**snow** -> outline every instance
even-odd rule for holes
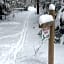
[[[54,21],[53,17],[51,15],[45,14],[46,15],[41,15],[39,18],[39,23],[40,25],[48,22]]]
[[[64,21],[64,12],[62,12],[61,17],[62,17],[62,21]]]
[[[50,31],[48,27],[47,28],[43,28],[42,31],[42,39],[47,38],[49,39]],[[45,29],[45,30],[44,31],[44,29]],[[43,36],[44,36],[44,37],[43,38]]]
[[[56,16],[55,23],[55,27],[56,29],[58,25],[60,28],[60,17],[61,13],[60,13]]]
[[[0,0],[0,3],[4,4],[3,0]]]
[[[10,6],[7,2],[6,5],[5,3],[6,7],[10,8]]]
[[[48,64],[48,39],[46,39],[42,41],[41,38],[40,36],[39,38],[38,31],[39,33],[38,22],[39,16],[38,16],[33,13],[26,11],[28,12],[21,12],[22,14],[17,13],[15,17],[16,17],[14,23],[13,25],[15,25],[15,27],[14,27],[9,24],[9,25],[8,27],[8,22],[4,21],[7,22],[5,24],[1,23],[3,26],[3,28],[0,24],[0,29],[1,27],[0,31],[3,33],[4,31],[4,33],[8,33],[11,35],[8,36],[6,36],[2,39],[0,39],[0,64]],[[64,64],[64,45],[57,44],[59,45],[55,44],[55,58],[54,56],[55,59],[54,60],[55,64]],[[11,54],[10,51],[11,53],[10,48],[9,46],[13,47],[13,48],[17,47],[16,51],[15,48]],[[9,32],[14,32],[12,35],[8,32],[8,31],[12,29],[12,28],[16,28]],[[17,26],[17,25],[15,22],[16,20],[17,24],[19,21],[21,23],[19,24],[18,25],[20,25],[21,26]],[[18,44],[20,43],[23,44],[19,46],[17,45],[16,47],[17,42]],[[23,27],[23,30],[26,30],[22,32],[22,34],[21,34],[20,34],[22,29]],[[17,32],[20,32],[16,34],[15,33],[15,32],[13,31],[17,30]],[[16,59],[14,61],[14,57],[13,57],[14,55]],[[14,21],[11,21],[10,22],[12,25],[12,23],[11,22],[13,22]],[[40,48],[38,51],[39,46]],[[21,29],[18,28],[22,27],[21,28]],[[10,55],[7,54],[10,53]],[[6,60],[5,61],[5,62],[2,61]],[[9,28],[12,27],[11,29]],[[27,29],[27,34],[26,32]],[[13,42],[11,41],[14,40]],[[23,32],[24,34],[23,36]],[[14,42],[14,46],[13,44]],[[41,44],[41,48],[40,46]],[[2,56],[1,54],[2,52]],[[15,37],[12,37],[13,36]],[[22,37],[24,38],[21,38]]]
[[[60,44],[63,45],[64,41],[64,33],[60,39]]]
[[[50,4],[49,6],[49,10],[55,10],[55,5],[54,4]]]
[[[60,28],[60,19],[61,17],[63,21],[64,19],[64,12],[61,11],[64,9],[64,7],[63,7],[58,11],[55,21],[55,29],[58,25]]]
[[[55,44],[55,48],[54,51],[55,49],[54,56],[54,64],[64,64],[64,50],[63,52],[64,48],[64,45]]]
[[[35,12],[36,13],[37,12],[36,8],[32,7],[34,6],[29,6],[28,9],[28,11]]]

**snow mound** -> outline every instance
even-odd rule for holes
[[[32,6],[29,6],[28,9],[28,11],[35,12],[36,14],[37,10],[37,9]]]
[[[48,22],[54,21],[53,16],[52,15],[44,14],[46,15],[41,15],[39,18],[39,23],[40,25]]]
[[[50,4],[49,6],[49,10],[55,10],[55,5],[54,4]]]

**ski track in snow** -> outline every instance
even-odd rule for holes
[[[2,39],[10,37],[14,37],[20,34],[20,38],[16,45],[17,46],[15,46],[11,48],[9,53],[7,53],[6,57],[4,59],[1,64],[11,64],[9,63],[15,64],[15,61],[17,53],[21,50],[20,49],[24,48],[23,47],[26,36],[27,31],[28,27],[28,21],[25,20],[24,27],[22,31],[16,34],[4,36],[0,37],[0,39]],[[28,20],[29,18],[31,14],[32,13],[30,13],[27,18]],[[13,58],[14,59],[11,59],[11,55]]]

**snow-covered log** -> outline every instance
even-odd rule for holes
[[[53,16],[52,15],[44,14],[46,15],[41,15],[39,19],[39,24],[41,25],[49,22],[54,21]]]

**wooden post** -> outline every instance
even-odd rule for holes
[[[48,59],[48,61],[49,59],[48,64],[54,64],[54,22],[50,27],[50,33],[49,46],[49,54],[48,57],[49,55]]]
[[[39,26],[40,28],[46,28],[49,27],[50,28],[50,38],[49,38],[49,52],[48,52],[48,64],[54,64],[54,29],[55,27],[54,27],[54,16],[53,16],[54,15],[54,13],[53,14],[49,13],[50,15],[49,15],[50,17],[48,17],[46,15],[43,15],[39,18],[40,19],[39,21],[41,22]],[[44,22],[45,19],[47,20],[46,17],[51,20],[48,22],[47,21]],[[53,18],[51,19],[51,17]],[[41,19],[43,20],[41,21]],[[50,11],[53,12],[53,11]],[[51,15],[51,16],[50,15]],[[53,17],[52,16],[53,16]],[[42,18],[43,18],[43,19]],[[53,20],[52,20],[53,19]]]
[[[39,14],[39,0],[37,0],[37,14]]]
[[[50,27],[50,37],[49,42],[49,46],[48,59],[48,64],[54,64],[54,31],[55,25],[54,27],[54,22],[53,22]],[[50,10],[49,13],[51,15],[54,17],[55,13],[55,10]]]

